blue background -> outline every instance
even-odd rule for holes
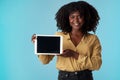
[[[54,18],[57,11],[61,6],[65,4],[76,0],[24,0],[0,0],[0,80],[57,80],[58,71],[57,70],[55,66],[56,61],[55,57],[48,65],[44,65],[42,64],[34,53],[34,47],[32,43],[31,42],[31,38],[32,34],[36,33],[37,34],[54,34],[57,30],[56,26],[56,22]],[[119,64],[120,58],[120,46],[119,48],[120,42],[119,43],[120,39],[119,33],[120,34],[119,30],[120,24],[120,10],[118,6],[119,6],[120,1],[118,0],[84,0],[86,1],[93,5],[98,11],[101,18],[96,34],[97,34],[101,42],[102,46],[102,55],[103,63],[99,71],[94,71],[94,79],[97,80],[120,80],[119,74],[120,70],[120,62]]]

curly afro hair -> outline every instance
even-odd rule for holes
[[[70,27],[69,20],[69,16],[72,12],[79,11],[80,14],[83,18],[84,16],[84,23],[81,29],[83,34],[84,32],[85,34],[89,32],[89,31],[93,31],[95,34],[96,28],[97,30],[97,26],[99,22],[99,20],[100,18],[96,9],[91,5],[84,1],[78,1],[76,2],[71,2],[67,4],[66,4],[60,8],[56,14],[55,19],[57,23],[57,26],[59,30],[62,30],[62,32],[66,32],[67,33],[71,32],[72,28]]]

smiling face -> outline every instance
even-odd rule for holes
[[[71,13],[69,16],[69,21],[70,25],[72,28],[72,30],[80,30],[80,29],[84,23],[83,15],[82,17],[78,11],[75,12]]]

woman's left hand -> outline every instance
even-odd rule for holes
[[[76,59],[78,59],[79,53],[76,52],[70,49],[65,49],[67,50],[64,50],[62,54],[61,55],[61,56],[66,57],[72,57]]]

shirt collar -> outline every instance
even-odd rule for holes
[[[68,32],[66,35],[67,40],[70,40],[70,36]]]
[[[71,40],[69,33],[67,33],[66,36],[67,40]],[[85,38],[86,34],[84,34],[81,40],[82,42]]]

